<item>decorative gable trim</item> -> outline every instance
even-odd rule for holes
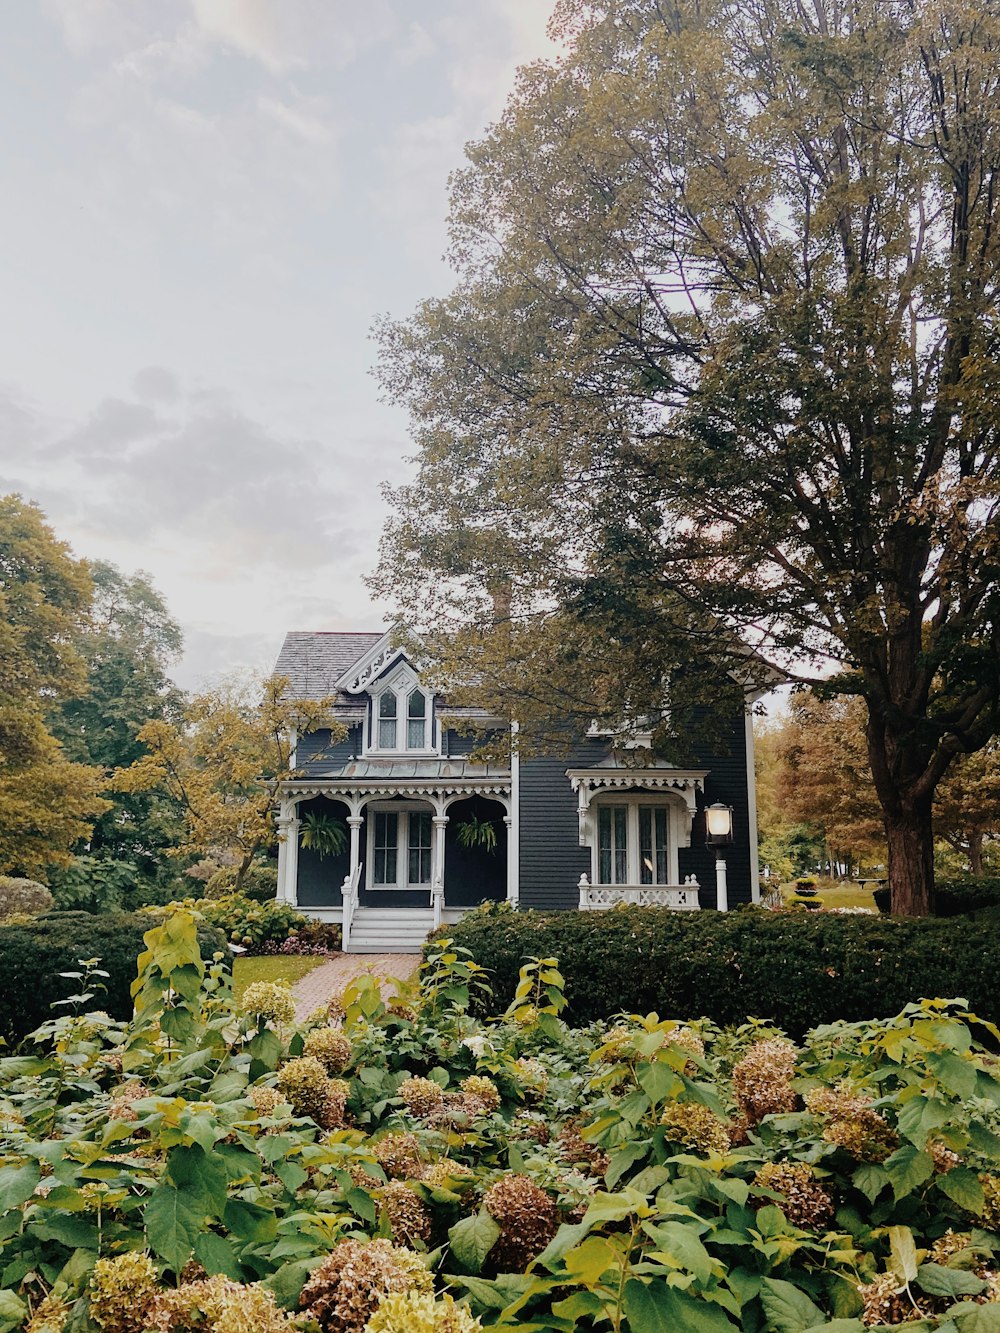
[[[704,782],[709,770],[597,768],[585,770],[568,770],[567,775],[574,791],[578,793],[581,813],[585,813],[594,794],[599,790],[630,788],[676,791],[684,797],[690,816],[695,814],[697,793],[704,790]]]
[[[336,688],[349,694],[357,695],[363,693],[379,675],[397,660],[405,655],[402,647],[393,645],[391,631],[387,631],[377,642],[340,677],[336,684]]]

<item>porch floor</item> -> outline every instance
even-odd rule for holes
[[[420,954],[383,953],[379,954],[341,954],[316,967],[292,987],[296,1006],[296,1021],[304,1021],[316,1008],[326,1004],[331,995],[341,990],[357,976],[367,972],[383,977],[405,980],[415,972],[421,960]]]

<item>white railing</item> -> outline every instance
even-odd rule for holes
[[[342,952],[349,952],[351,931],[354,912],[357,905],[359,886],[363,866],[359,863],[352,872],[345,877],[342,887]]]
[[[438,929],[442,924],[444,904],[444,888],[441,879],[436,879],[431,886],[430,897],[430,903],[433,915],[433,929]]]
[[[692,874],[680,885],[591,885],[585,873],[579,880],[579,910],[604,910],[622,903],[649,906],[667,907],[676,910],[697,910],[699,906],[699,884]]]

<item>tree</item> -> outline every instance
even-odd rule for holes
[[[505,113],[454,180],[451,215],[457,290],[381,330],[383,385],[410,408],[419,450],[416,480],[396,491],[376,587],[396,593],[404,618],[480,646],[486,684],[512,642],[518,682],[569,695],[591,689],[586,657],[597,646],[603,680],[653,700],[669,671],[696,658],[714,664],[709,679],[762,659],[801,683],[818,682],[864,702],[867,752],[885,831],[894,911],[928,912],[933,878],[932,798],[957,755],[977,752],[1000,730],[1000,570],[996,193],[1000,184],[1000,12],[978,0],[563,0],[554,22],[566,54],[523,70]],[[563,655],[562,643],[583,647],[583,670]]]
[[[286,679],[274,676],[263,681],[238,678],[192,698],[179,725],[163,719],[148,722],[137,735],[146,751],[128,767],[118,771],[113,784],[117,790],[130,793],[161,791],[181,804],[187,833],[177,850],[181,854],[227,857],[235,868],[235,889],[239,891],[259,855],[274,845],[276,839],[273,810],[282,781],[294,775],[291,765],[296,736],[327,726],[334,741],[347,733],[328,716],[332,700],[309,701],[288,698]]]
[[[75,647],[86,668],[87,693],[63,701],[50,724],[69,758],[99,767],[107,775],[136,761],[146,750],[137,736],[144,725],[154,720],[180,722],[184,697],[166,673],[182,647],[181,631],[146,574],[125,575],[111,563],[96,561],[89,565],[94,590],[89,618],[76,635]],[[179,804],[162,793],[115,793],[108,809],[95,822],[84,851],[70,869],[56,874],[60,898],[102,903],[146,896],[165,877],[165,850],[178,844],[184,827]]]
[[[93,819],[108,807],[100,797],[101,773],[94,767],[69,761],[45,723],[51,708],[85,690],[85,673],[74,643],[90,608],[91,584],[86,562],[75,560],[65,544],[57,540],[37,507],[12,494],[0,498],[0,872],[37,876],[49,865],[67,863],[71,846],[89,833]]]

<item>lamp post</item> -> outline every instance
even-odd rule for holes
[[[716,855],[717,910],[723,912],[728,911],[728,897],[726,864],[724,854],[724,848],[733,842],[733,808],[718,801],[706,808],[706,846],[713,847]]]

